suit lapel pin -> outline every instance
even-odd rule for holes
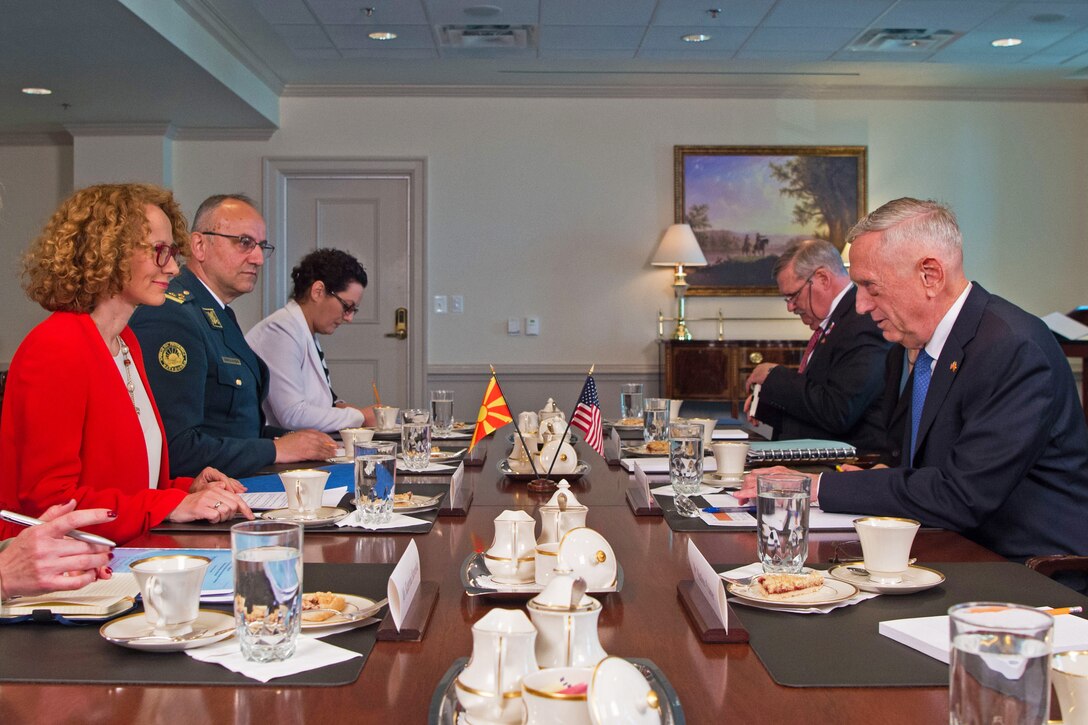
[[[950,365],[950,370],[953,374],[957,372],[958,370],[958,364],[956,361],[952,361]]]

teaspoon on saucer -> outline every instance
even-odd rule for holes
[[[234,631],[235,627],[232,625],[231,627],[212,632],[208,632],[207,628],[176,636],[149,634],[125,637],[109,637],[110,641],[119,642],[182,642],[206,638],[216,637]]]

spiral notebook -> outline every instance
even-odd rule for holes
[[[752,441],[747,457],[747,465],[798,464],[817,464],[851,462],[857,459],[857,450],[854,446],[838,441],[811,439],[798,439],[785,441]]]

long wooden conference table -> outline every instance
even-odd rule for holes
[[[338,533],[308,533],[305,538],[304,562],[394,563],[414,538],[420,551],[423,579],[438,582],[441,591],[425,637],[421,642],[378,642],[354,685],[335,687],[288,687],[269,685],[204,687],[0,684],[0,723],[216,722],[255,723],[426,722],[432,693],[454,660],[471,654],[471,625],[493,607],[518,607],[517,602],[496,602],[465,596],[459,576],[460,565],[474,550],[473,536],[490,543],[494,518],[507,508],[523,509],[532,513],[546,498],[502,477],[495,468],[508,449],[504,430],[488,444],[488,458],[482,467],[466,469],[465,484],[474,488],[474,499],[467,517],[441,517],[427,535]],[[755,561],[755,533],[745,532],[674,533],[661,517],[635,517],[623,498],[632,479],[620,466],[610,466],[580,443],[579,451],[593,468],[572,490],[589,508],[587,525],[601,532],[613,547],[626,577],[621,591],[604,596],[599,638],[607,653],[653,660],[675,688],[688,723],[747,722],[931,723],[948,720],[947,687],[785,687],[775,684],[749,644],[705,644],[697,637],[677,597],[677,582],[690,578],[686,546],[691,538],[712,564],[741,564]],[[1003,561],[1001,557],[954,533],[922,530],[912,553],[926,563]],[[165,534],[153,532],[130,545],[165,547],[229,547],[229,537],[222,532]],[[853,532],[813,533],[809,561],[818,564],[830,561],[837,542],[854,539]],[[0,651],[0,658],[17,654]]]

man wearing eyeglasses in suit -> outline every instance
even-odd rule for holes
[[[170,285],[164,306],[138,308],[130,323],[142,346],[146,370],[160,410],[168,441],[172,476],[190,475],[210,465],[233,477],[247,476],[271,464],[323,459],[335,454],[336,444],[325,434],[315,430],[288,431],[265,425],[261,404],[268,391],[269,374],[267,366],[246,342],[229,303],[254,290],[260,269],[274,248],[265,238],[266,225],[254,202],[242,194],[209,196],[199,207],[192,223],[190,260]]]
[[[845,269],[839,252],[831,243],[821,240],[805,240],[791,243],[780,257],[774,269],[774,276],[788,308],[814,331],[798,369],[766,363],[758,364],[745,383],[749,390],[757,383],[762,384],[755,418],[773,427],[775,440],[810,438],[844,441],[865,452],[882,452],[886,445],[879,401],[884,383],[885,360],[889,346],[875,322],[855,310],[856,290]]]

